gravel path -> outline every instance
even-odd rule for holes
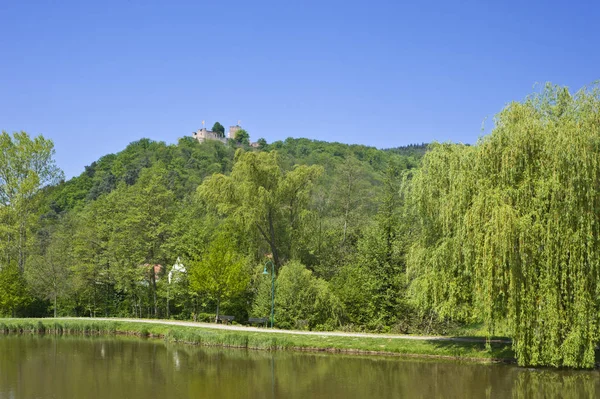
[[[386,334],[360,333],[344,332],[323,332],[292,330],[286,330],[233,325],[228,325],[185,321],[150,319],[109,318],[59,318],[65,320],[86,320],[113,321],[157,324],[192,327],[223,330],[251,332],[256,332],[272,334],[314,335],[317,336],[336,336],[349,337],[372,338],[401,339],[410,340],[442,341],[465,342],[486,342],[485,338],[456,337],[438,336],[426,336],[408,335]],[[510,343],[510,340],[494,339],[489,342],[498,343]]]

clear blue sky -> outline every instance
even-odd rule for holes
[[[105,154],[120,151],[130,142],[143,137],[174,143],[206,122],[209,128],[217,120],[227,127],[240,119],[254,140],[263,137],[270,142],[292,136],[370,145],[384,148],[436,140],[474,143],[481,134],[482,120],[491,119],[508,101],[524,99],[536,82],[551,82],[577,89],[600,78],[600,2],[504,1],[272,1],[220,1],[158,2],[146,0],[96,1],[0,1],[0,129],[40,134],[54,140],[59,164],[68,177],[81,173],[84,167]]]

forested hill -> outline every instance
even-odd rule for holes
[[[52,142],[40,136],[32,140],[26,133],[1,133],[1,143],[8,158],[0,164],[5,176],[15,173],[15,182],[19,179],[17,164],[27,157],[39,159],[31,173],[42,178],[33,186],[8,187],[13,178],[0,182],[9,194],[0,212],[0,315],[27,316],[63,315],[160,317],[190,319],[205,313],[226,312],[244,321],[251,315],[262,317],[269,314],[270,281],[261,274],[266,260],[271,260],[271,272],[277,277],[277,326],[284,328],[334,329],[342,325],[354,325],[359,329],[381,330],[402,322],[399,331],[418,331],[421,318],[408,322],[415,312],[399,312],[407,306],[402,296],[404,263],[406,227],[402,214],[400,188],[409,170],[418,167],[423,152],[412,149],[381,150],[371,147],[291,138],[269,144],[262,140],[259,148],[210,140],[202,143],[186,136],[173,145],[142,139],[127,146],[123,151],[100,158],[77,177],[54,184],[62,175],[52,160]],[[178,258],[184,263],[187,272],[176,277],[172,285],[166,277]]]
[[[22,133],[0,133],[0,316],[97,315],[215,320],[217,314],[232,315],[243,324],[250,317],[270,317],[275,287],[273,324],[279,328],[372,330],[408,333],[444,333],[459,325],[482,323],[488,334],[501,330],[512,338],[519,365],[593,368],[600,335],[600,156],[600,88],[584,89],[572,95],[567,89],[550,85],[521,103],[510,103],[498,116],[494,130],[475,145],[441,144],[421,145],[385,150],[365,146],[296,139],[261,144],[258,149],[210,140],[201,144],[189,136],[172,145],[143,139],[90,165],[80,176],[56,185],[62,174],[54,163],[52,141]]]
[[[174,191],[177,197],[181,198],[195,190],[204,178],[215,173],[229,173],[232,167],[235,151],[241,147],[210,140],[200,143],[191,137],[183,137],[174,146],[144,138],[131,143],[122,151],[116,154],[108,154],[86,167],[84,173],[49,189],[48,204],[54,212],[60,213],[82,205],[114,190],[120,182],[130,185],[135,184],[142,170],[161,163],[168,171],[168,179],[169,189]],[[378,185],[379,178],[390,162],[396,163],[403,169],[411,169],[418,165],[427,148],[427,144],[416,144],[383,150],[363,145],[354,145],[305,139],[289,138],[283,141],[279,141],[264,145],[257,149],[242,147],[247,151],[277,151],[285,165],[290,167],[296,164],[311,165],[322,165],[326,170],[326,175],[333,179],[341,164],[350,159],[355,160],[365,176],[369,176],[369,184]]]

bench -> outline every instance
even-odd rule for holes
[[[265,317],[257,318],[252,318],[252,317],[248,319],[248,323],[251,324],[265,324],[265,327],[269,319]]]
[[[225,324],[229,324],[231,322],[235,319],[235,316],[223,315],[219,315],[217,319],[217,322],[221,322],[221,323],[225,322]]]

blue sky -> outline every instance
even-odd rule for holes
[[[263,137],[270,142],[292,136],[370,145],[383,148],[435,140],[474,143],[480,135],[483,119],[490,121],[510,100],[521,100],[534,90],[534,84],[548,81],[577,89],[600,78],[600,54],[597,50],[600,37],[600,6],[598,2],[428,1],[272,1],[222,1],[158,2],[146,0],[33,2],[0,0],[0,129],[8,131],[24,130],[33,135],[41,134],[55,141],[57,163],[70,178],[102,155],[121,151],[128,143],[144,137],[174,143],[206,122],[209,128],[217,120],[227,127],[241,120],[253,140]]]

